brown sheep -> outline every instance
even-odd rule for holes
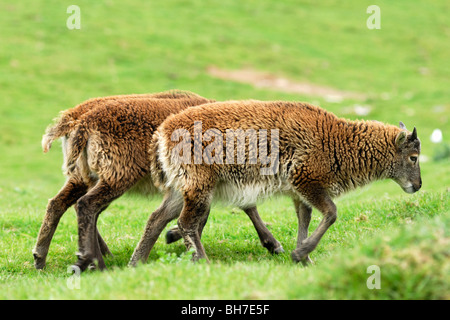
[[[318,107],[305,103],[245,101],[231,101],[210,104],[186,110],[170,117],[162,124],[154,135],[157,158],[152,158],[152,176],[158,179],[155,183],[161,187],[166,188],[169,195],[181,194],[184,205],[177,223],[187,247],[194,249],[193,260],[207,257],[196,231],[200,222],[208,212],[213,197],[220,197],[243,208],[256,205],[256,200],[277,193],[286,194],[292,197],[299,222],[297,246],[292,255],[294,262],[310,263],[309,253],[314,250],[327,229],[336,221],[337,213],[333,198],[343,193],[376,180],[389,178],[395,181],[408,193],[417,192],[422,185],[418,159],[420,152],[420,144],[415,127],[412,133],[406,131],[402,122],[400,128],[375,121],[352,121],[340,118]],[[226,148],[234,145],[234,135],[229,138],[228,134],[240,130],[244,133],[259,132],[259,145],[243,137],[245,144],[236,150]],[[308,238],[308,230],[313,206],[322,213],[323,218],[316,230]],[[271,148],[271,162],[260,154],[256,160],[258,145],[260,150]],[[245,153],[245,162],[236,163],[232,160]],[[174,197],[174,201],[179,201],[180,196]]]
[[[36,268],[40,269],[44,267],[50,243],[61,217],[70,206],[76,203],[79,226],[79,259],[77,266],[83,270],[96,259],[100,269],[105,268],[102,256],[111,253],[97,230],[96,223],[98,216],[111,202],[127,191],[142,193],[152,193],[156,192],[149,174],[149,158],[148,151],[152,134],[159,124],[169,115],[180,111],[188,107],[213,102],[190,92],[173,91],[154,94],[119,96],[91,99],[62,113],[57,123],[53,126],[48,128],[42,143],[44,152],[48,151],[53,140],[63,137],[64,170],[67,176],[67,180],[64,186],[54,198],[50,199],[33,253]],[[246,211],[267,248],[277,252],[283,251],[281,245],[273,237],[262,222],[255,207]],[[171,230],[172,241],[182,237],[176,230]],[[181,209],[171,207],[170,210],[178,210],[174,216],[178,216]],[[200,235],[206,219],[199,229]],[[165,220],[164,226],[171,220]]]
[[[177,91],[168,91],[159,93],[110,96],[90,99],[80,104],[75,107],[62,112],[54,125],[48,127],[42,139],[42,147],[44,152],[48,152],[54,140],[62,138],[64,161],[63,169],[67,177],[67,181],[63,187],[55,197],[49,200],[45,217],[41,227],[33,253],[36,268],[41,269],[45,266],[45,262],[51,240],[56,229],[60,219],[66,210],[71,206],[92,187],[94,186],[97,181],[95,177],[89,174],[89,168],[85,165],[86,161],[86,157],[83,153],[78,165],[73,166],[69,172],[67,169],[67,145],[69,134],[75,131],[80,123],[87,115],[89,118],[89,112],[96,108],[107,108],[113,103],[119,103],[124,100],[128,101],[132,99],[187,99],[194,97],[202,103],[207,103],[212,101],[189,92]],[[98,235],[99,244],[103,254],[110,254],[109,250],[99,233]]]

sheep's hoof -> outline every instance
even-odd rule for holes
[[[280,254],[285,252],[282,246],[280,244],[280,246],[274,249],[273,252],[275,254]]]
[[[39,255],[40,254],[36,251],[33,251],[34,265],[36,269],[41,270],[46,266],[46,258]]]
[[[88,270],[93,271],[98,270],[103,271],[107,269],[106,264],[105,266],[104,260],[103,260],[100,255],[100,258],[94,258],[90,264],[88,266]]]
[[[46,263],[45,259],[44,259],[34,256],[34,265],[37,270],[41,270],[45,268],[46,264]]]
[[[88,270],[94,271],[97,270],[97,265],[95,263],[91,263],[90,265],[89,263]]]
[[[314,263],[310,258],[308,255],[306,258],[301,261],[301,262],[304,267],[308,267],[309,266],[314,265]]]
[[[264,247],[272,254],[277,254],[284,253],[284,249],[283,248],[279,242],[275,240],[271,241],[269,240],[266,240],[262,241],[263,248]]]
[[[266,249],[272,254],[278,254],[283,253],[285,252],[283,248],[279,242],[274,243],[276,244],[270,243],[269,245],[269,243],[265,245]]]
[[[179,232],[175,230],[171,230],[167,231],[165,239],[166,239],[166,244],[169,244],[177,241],[181,239]]]
[[[79,252],[77,252],[76,255],[78,257],[78,261],[71,267],[77,268],[82,272],[84,271],[94,263],[94,259],[89,256],[83,254]]]
[[[299,254],[297,251],[298,250],[294,250],[293,252],[292,250],[291,256],[292,260],[296,263],[300,262],[301,261],[303,257],[300,255]]]
[[[305,267],[313,264],[312,260],[309,257],[307,253],[300,249],[295,249],[297,250],[292,251],[291,255],[292,259],[295,263],[302,263],[303,267],[304,265]]]

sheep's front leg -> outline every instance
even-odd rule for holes
[[[292,259],[296,262],[302,262],[303,264],[307,264],[308,254],[314,250],[318,244],[322,237],[331,225],[335,222],[337,215],[337,210],[335,205],[329,196],[324,192],[319,192],[316,191],[313,196],[308,199],[310,203],[314,205],[322,214],[323,218],[314,232],[307,238],[301,241],[301,243],[292,253]]]
[[[147,223],[143,236],[135,249],[129,263],[130,266],[136,266],[139,261],[144,262],[147,260],[151,250],[156,242],[160,234],[168,223],[179,216],[183,205],[182,197],[175,195],[171,192],[166,194],[162,203],[151,215]]]
[[[36,244],[32,252],[33,254],[36,269],[43,269],[46,263],[46,259],[51,241],[62,216],[67,210],[71,206],[82,196],[87,192],[88,186],[76,179],[70,178],[54,198],[50,199],[48,203],[45,216],[39,232]]]
[[[308,236],[308,231],[311,219],[312,208],[299,199],[295,198],[293,200],[298,220],[298,231],[297,244],[296,249],[299,249],[301,247],[302,243]],[[305,260],[304,258],[304,263],[312,263],[312,261],[307,254]]]

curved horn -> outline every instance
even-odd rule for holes
[[[417,139],[417,131],[415,126],[411,135],[411,138],[409,138],[413,141]]]
[[[406,127],[404,123],[400,121],[399,124],[399,128],[407,130],[406,129]]]

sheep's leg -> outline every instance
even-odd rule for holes
[[[103,181],[99,181],[95,187],[77,201],[76,208],[78,221],[79,247],[78,262],[74,265],[83,271],[92,263],[97,260],[99,269],[102,270],[106,268],[101,252],[96,224],[99,214],[114,200],[122,195],[127,190],[126,186],[123,186],[119,189],[115,189]]]
[[[301,262],[305,265],[307,262],[308,254],[314,250],[322,237],[331,225],[335,222],[337,215],[337,211],[335,205],[329,196],[324,192],[321,193],[317,192],[309,201],[313,205],[323,214],[323,218],[314,232],[307,238],[302,241],[300,246],[295,249],[292,253],[292,259],[296,262]]]
[[[77,204],[76,208],[78,221],[78,231],[79,237],[78,241],[79,249],[77,253],[78,261],[75,265],[77,267],[83,272],[88,266],[91,269],[97,269],[97,265],[100,270],[102,270],[106,268],[102,255],[98,230],[96,229],[96,225],[98,218],[99,214],[94,215],[93,212],[87,214],[86,210],[81,209]],[[87,237],[87,231],[85,233],[81,232],[80,223],[82,223],[85,229],[88,230],[86,222],[87,218],[92,218],[91,214],[94,216],[93,221],[94,229],[95,231],[93,237],[90,233]],[[93,244],[89,247],[91,248],[86,254],[85,247],[85,243],[89,240]],[[82,215],[89,216],[81,218]],[[104,210],[102,207],[100,210],[100,212]]]
[[[182,211],[178,220],[178,226],[182,234],[187,250],[193,248],[194,250],[192,260],[196,261],[200,259],[205,259],[209,262],[203,246],[200,240],[199,231],[199,225],[208,213],[210,209],[210,194],[203,188],[199,188],[204,194],[200,195],[193,193],[185,194],[184,199],[184,206]]]
[[[175,226],[166,232],[165,240],[166,238],[166,244],[170,244],[179,240],[182,239],[182,235],[178,227],[179,226]]]
[[[259,215],[256,207],[252,207],[243,210],[248,215],[252,222],[255,228],[260,239],[261,243],[269,252],[277,254],[285,252],[281,245],[273,236],[267,228],[262,220]],[[166,233],[166,243],[170,244],[171,243],[177,241],[182,238],[181,232],[180,232],[178,227],[174,227]],[[203,228],[206,223],[206,219],[199,225]],[[201,230],[199,230],[199,234],[201,237]]]
[[[105,206],[97,213],[95,221],[96,229],[96,239],[94,242],[94,247],[95,251],[94,258],[94,263],[89,264],[89,268],[93,269],[97,269],[97,265],[95,263],[96,261],[100,270],[106,269],[106,266],[102,257],[108,255],[113,256],[113,255],[109,249],[105,242],[101,236],[98,230],[97,224],[98,218],[101,212],[102,212],[109,206]]]
[[[298,230],[297,245],[296,249],[299,249],[301,247],[302,243],[308,236],[308,230],[311,219],[312,208],[300,200],[298,199],[293,199],[298,219]],[[308,255],[304,259],[304,263],[312,263],[312,261]]]
[[[109,249],[107,245],[101,236],[98,230],[98,228],[96,228],[97,237],[100,250],[101,254],[104,256],[108,255],[113,256],[113,255]],[[103,209],[104,210],[107,208]]]
[[[178,226],[175,226],[166,232],[166,243],[169,244],[177,241],[181,239],[182,239],[182,235],[180,230],[179,230]],[[209,216],[209,211],[208,213],[199,224],[199,228],[198,233],[201,238],[202,232]]]
[[[106,255],[112,256],[114,256],[113,255],[108,247],[106,243],[100,234],[99,229],[98,231],[97,221],[96,223],[96,229],[97,239],[100,250],[102,256],[108,256]],[[107,209],[107,208],[109,204],[104,207],[101,210],[98,214],[99,215],[102,212]],[[98,216],[97,215],[97,220],[98,218]]]
[[[106,269],[106,266],[102,257],[107,255],[111,255],[112,257],[112,254],[101,236],[98,230],[97,224],[98,218],[101,212],[102,212],[108,207],[106,206],[105,206],[97,213],[95,221],[96,228],[96,239],[94,242],[95,255],[94,262],[89,265],[90,270],[91,269],[96,269],[97,267],[95,263],[96,261],[98,264],[99,269],[100,267],[100,270]]]
[[[166,194],[162,203],[151,215],[147,223],[144,233],[133,254],[129,263],[130,266],[136,266],[139,261],[144,262],[147,260],[151,250],[156,242],[160,234],[168,223],[179,216],[183,205],[182,199],[180,195],[175,195],[171,192]]]
[[[280,243],[278,242],[267,228],[259,215],[256,207],[252,207],[243,210],[248,215],[252,222],[257,232],[260,239],[262,245],[271,253],[283,253],[284,251]]]
[[[63,187],[55,197],[49,200],[47,207],[45,216],[39,232],[35,247],[32,251],[35,263],[35,268],[40,269],[44,268],[50,244],[61,217],[67,210],[71,206],[82,196],[87,192],[88,186],[77,179],[69,178]]]

